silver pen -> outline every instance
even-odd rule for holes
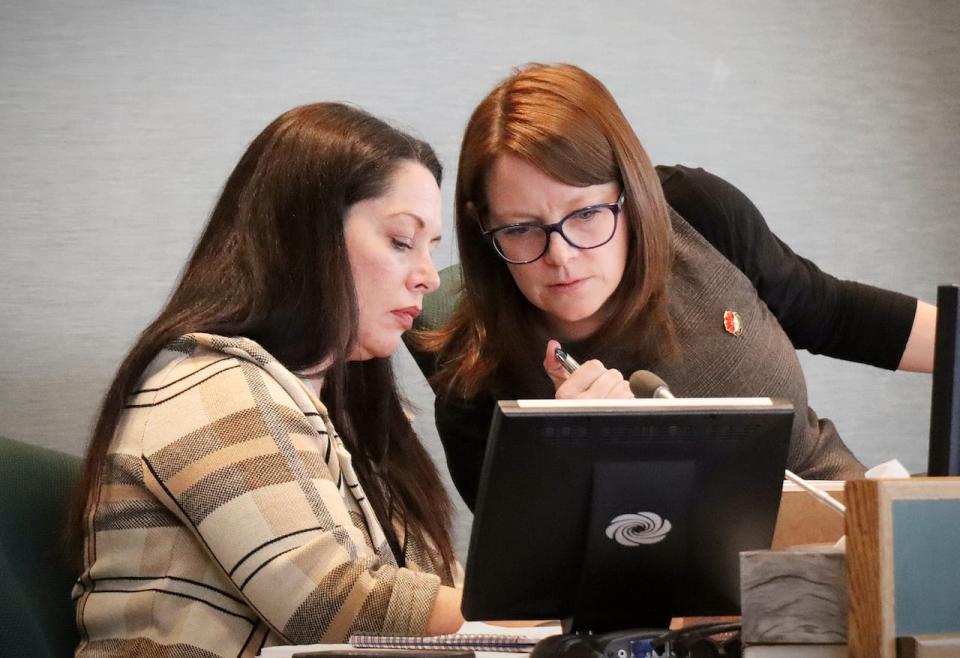
[[[557,359],[566,370],[568,373],[572,373],[581,366],[576,360],[561,348],[557,347],[555,350],[555,355]]]

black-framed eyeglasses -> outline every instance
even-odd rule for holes
[[[557,232],[570,245],[579,249],[593,249],[604,245],[612,239],[616,231],[618,219],[624,203],[624,196],[623,192],[615,203],[594,205],[575,210],[554,224],[542,224],[538,222],[528,222],[505,225],[489,230],[482,230],[483,237],[489,241],[502,259],[512,264],[525,264],[533,262],[542,257],[548,250],[551,233]]]

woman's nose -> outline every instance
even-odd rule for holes
[[[561,266],[566,263],[569,259],[578,250],[567,242],[559,232],[554,232],[549,235],[547,250],[543,257],[546,262],[551,265]]]
[[[431,292],[439,288],[440,282],[439,274],[433,261],[432,255],[427,253],[421,261],[417,269],[414,273],[414,288],[419,289],[426,293]]]

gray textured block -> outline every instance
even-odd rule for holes
[[[756,551],[740,553],[741,583],[742,637],[744,643],[782,644],[793,643],[846,643],[848,603],[844,552],[824,548],[824,550]]]

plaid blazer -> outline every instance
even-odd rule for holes
[[[191,333],[170,344],[150,364],[122,414],[94,495],[88,503],[83,572],[74,590],[81,641],[76,656],[255,656],[264,645],[342,642],[352,633],[423,634],[439,588],[439,576],[421,570],[428,567],[426,548],[407,541],[406,567],[400,569],[324,406],[301,381],[252,340]]]

